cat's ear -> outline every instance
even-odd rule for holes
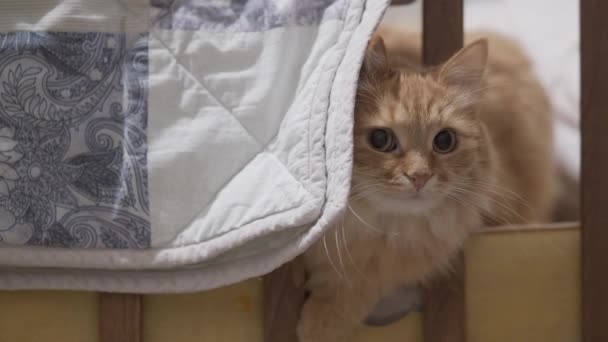
[[[439,68],[438,76],[439,80],[450,86],[456,86],[468,90],[474,90],[479,88],[486,67],[488,52],[488,43],[486,39],[480,39],[463,48]]]
[[[365,54],[360,74],[361,78],[369,80],[378,78],[386,75],[390,71],[387,54],[385,45],[382,37],[376,34],[369,41]]]

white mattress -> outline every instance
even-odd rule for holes
[[[305,250],[345,207],[352,163],[352,113],[358,72],[367,40],[380,20],[387,5],[387,0],[207,0],[14,0],[0,4],[0,266],[0,289],[46,288],[136,292],[175,292],[200,290],[224,285],[268,272]]]

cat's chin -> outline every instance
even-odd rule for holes
[[[381,193],[370,195],[369,200],[378,211],[393,214],[420,214],[431,210],[438,205],[439,200],[430,194],[424,193],[395,192],[396,193]]]

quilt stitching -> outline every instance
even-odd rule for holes
[[[150,35],[154,37],[156,40],[162,44],[164,50],[166,50],[171,56],[171,57],[182,70],[186,72],[187,76],[198,84],[210,94],[210,95],[217,103],[219,105],[233,118],[250,137],[258,143],[261,147],[260,151],[264,149],[267,144],[264,144],[258,140],[231,110],[220,100],[218,96],[216,96],[204,82],[204,81],[195,76],[183,63],[174,53],[160,37],[151,30]]]
[[[206,84],[205,82],[194,75],[176,55],[170,47],[168,47],[164,40],[159,37],[153,30],[150,30],[150,35],[156,39],[171,56],[171,57],[182,70],[186,72],[187,76],[189,77],[207,91],[217,103],[219,105],[229,114],[234,118],[248,135],[260,145],[258,153],[252,156],[251,159],[244,163],[242,167],[237,172],[241,172],[260,152],[266,150],[268,146],[272,143],[273,139],[271,139],[265,144],[259,141],[240,120],[219,98]],[[193,222],[205,209],[207,204],[212,202],[221,191],[230,182],[228,181],[221,186],[215,193],[213,197],[204,205],[200,211],[193,215],[189,222]],[[290,174],[295,181],[299,182],[308,193],[312,195],[308,189],[308,185],[301,180],[298,179],[280,159],[276,158],[277,162],[281,164],[286,171]],[[310,158],[308,158],[308,171],[311,170],[310,163]],[[311,154],[310,146],[307,147],[308,156]],[[312,114],[312,109],[308,116],[309,121]],[[310,140],[310,131],[306,138]],[[123,4],[126,10],[130,10],[130,9]],[[271,154],[275,154],[269,151],[267,152]],[[306,177],[310,177],[310,172]]]
[[[248,8],[245,1],[232,2],[230,6],[224,9],[215,11],[202,5],[198,10],[197,15],[205,17],[207,21],[193,20],[201,18],[191,16],[179,22],[177,28],[187,30],[198,30],[202,28],[215,30],[221,27],[222,31],[234,32],[263,31],[269,29],[293,24],[307,26],[318,24],[323,20],[334,18],[343,20],[349,7],[345,0],[309,0],[296,2],[295,15],[283,12],[271,2],[265,1],[262,5],[253,0],[254,5]],[[216,102],[220,105],[235,119],[251,138],[257,141],[264,151],[272,142],[272,138],[265,144],[258,140],[240,120],[211,90],[204,81],[196,77],[192,73],[176,55],[168,45],[152,29],[150,33],[154,38],[158,40],[181,68],[213,97]],[[175,29],[173,21],[169,20],[174,13],[172,7],[178,0],[152,0],[152,6],[162,9],[161,13],[152,21],[152,26],[157,22],[162,29]],[[310,193],[310,187],[308,183],[312,173],[311,164],[311,153],[312,149],[310,123],[314,110],[312,105],[307,118],[309,131],[307,135],[307,164],[308,173],[301,181],[281,162],[286,170]],[[316,104],[318,86],[311,102]],[[131,10],[119,0],[118,0],[126,10]],[[185,17],[186,11],[182,11],[182,17]],[[326,17],[326,10],[330,14]],[[189,11],[195,11],[191,7]],[[263,13],[258,11],[264,9]],[[267,9],[268,5],[272,9]]]

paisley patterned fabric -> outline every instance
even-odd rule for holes
[[[150,232],[146,154],[148,51],[147,34],[99,33],[10,32],[0,34],[0,243],[83,248],[97,247],[114,248],[144,248],[150,246]]]
[[[273,28],[293,25],[308,26],[317,25],[324,20],[333,19],[341,19],[345,14],[346,0],[289,0],[285,1],[267,0],[202,1],[196,0],[151,0],[151,4],[154,10],[154,21],[157,26],[164,29],[198,30],[203,29],[208,31],[229,32],[256,32],[268,30]]]

